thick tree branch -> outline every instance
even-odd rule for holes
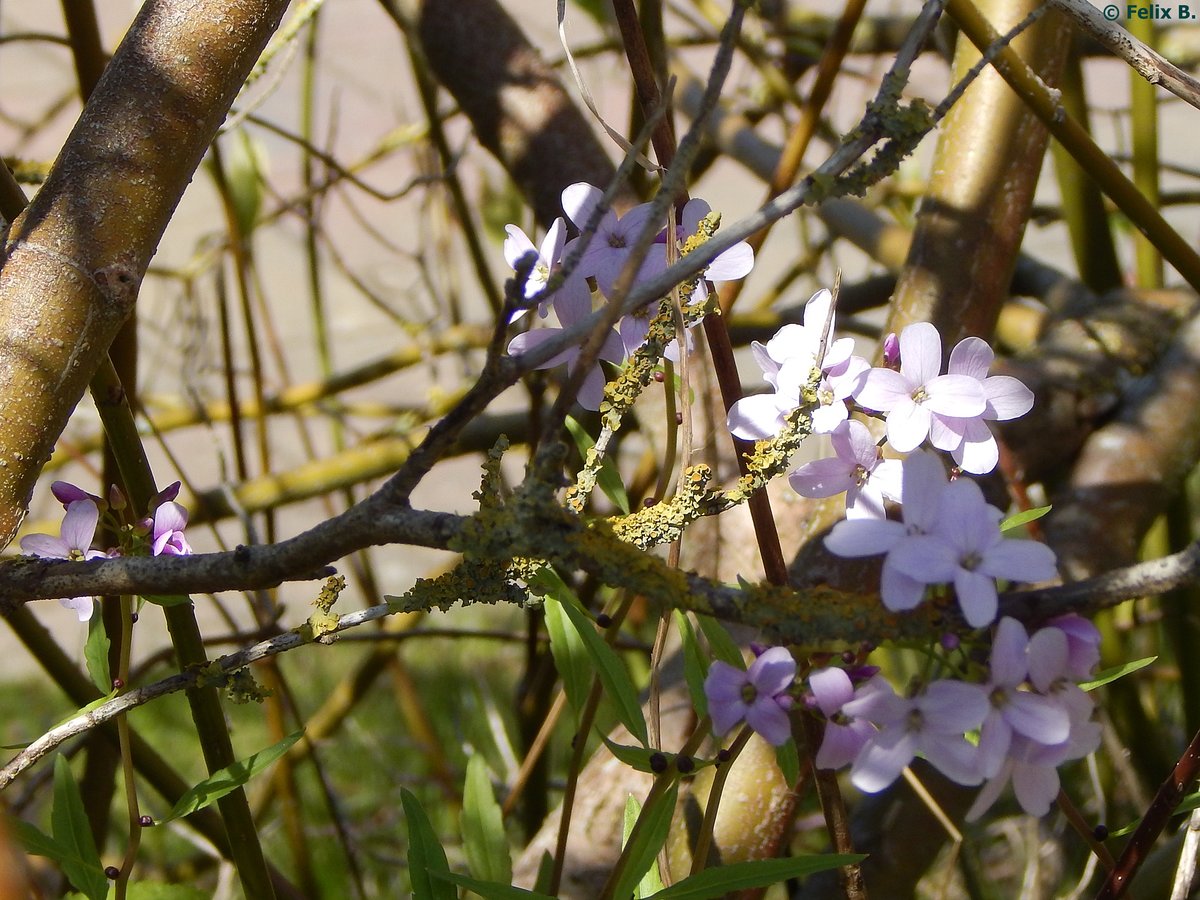
[[[286,8],[286,0],[153,0],[145,4],[102,77],[45,183],[25,213],[14,222],[4,246],[0,282],[0,432],[0,545],[11,540],[45,460],[116,332],[132,310],[143,275],[169,219],[243,81]]]

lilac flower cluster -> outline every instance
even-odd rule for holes
[[[87,493],[77,486],[63,481],[56,481],[51,486],[52,493],[65,509],[59,536],[36,533],[25,536],[19,543],[23,552],[36,557],[81,561],[130,555],[187,555],[193,552],[184,532],[188,516],[186,509],[175,501],[181,485],[177,481],[159,493],[151,502],[152,515],[123,528],[116,516],[127,508],[126,500],[115,487],[110,495],[111,502]],[[122,536],[121,546],[101,550],[92,548],[99,523],[104,516],[109,516],[114,532]],[[81,622],[90,620],[94,610],[94,597],[76,597],[61,599],[62,606],[75,612]]]
[[[1092,753],[1100,743],[1100,726],[1092,720],[1094,702],[1076,683],[1088,677],[1099,660],[1099,633],[1089,621],[1073,615],[1054,620],[1030,636],[1024,626],[1013,618],[1001,618],[994,635],[987,670],[931,680],[903,696],[873,666],[818,668],[809,674],[803,700],[808,709],[825,720],[824,736],[813,763],[820,769],[850,768],[851,783],[866,793],[887,789],[917,757],[923,758],[949,779],[964,786],[984,785],[967,818],[979,819],[1010,782],[1022,808],[1031,815],[1044,816],[1059,791],[1058,766]],[[789,712],[794,703],[796,664],[784,647],[762,651],[746,671],[719,661],[712,663],[704,687],[714,731],[721,735],[742,722],[774,746],[784,743],[791,735]]]
[[[896,452],[908,453],[928,439],[935,448],[951,453],[958,467],[971,474],[985,474],[996,468],[999,449],[987,423],[1020,417],[1033,406],[1033,393],[1014,377],[987,375],[995,355],[985,341],[970,336],[957,344],[951,353],[946,374],[941,374],[941,339],[934,325],[916,322],[885,342],[885,367],[873,367],[852,353],[853,345],[849,338],[833,340],[832,297],[827,289],[815,293],[806,306],[803,325],[785,325],[766,346],[754,341],[752,351],[774,393],[748,397],[732,405],[727,424],[733,435],[750,441],[773,437],[782,429],[786,415],[800,405],[800,390],[807,383],[820,347],[824,347],[818,396],[821,404],[812,416],[815,433],[833,433],[847,425],[850,400],[862,409],[885,415],[888,442]],[[852,463],[853,457],[839,453],[839,459]],[[805,494],[809,496],[833,496],[833,492]]]
[[[1055,577],[1055,556],[1048,546],[1034,541],[1003,538],[1000,528],[1001,510],[987,504],[977,483],[961,478],[949,483],[940,461],[932,453],[917,451],[904,460],[901,493],[905,499],[902,523],[880,518],[850,518],[837,523],[825,540],[826,549],[839,556],[852,557],[886,554],[881,579],[881,594],[884,605],[894,611],[910,610],[920,603],[929,584],[952,584],[966,622],[975,629],[994,622],[998,605],[996,579],[1033,583]]]
[[[987,422],[1014,418],[1030,410],[1034,395],[1014,377],[988,375],[994,353],[978,338],[964,338],[951,352],[947,373],[941,373],[941,339],[933,325],[919,322],[884,340],[884,367],[873,367],[854,354],[851,340],[833,338],[832,294],[824,289],[808,300],[802,325],[786,325],[765,345],[754,342],[752,352],[773,392],[746,397],[730,407],[727,424],[734,436],[751,441],[778,436],[789,414],[797,408],[819,362],[818,405],[811,417],[814,432],[829,434],[835,456],[808,462],[789,474],[794,491],[810,499],[846,494],[847,516],[824,541],[833,554],[852,557],[886,554],[880,591],[885,606],[894,611],[910,610],[921,602],[929,585],[952,584],[968,624],[978,629],[996,620],[998,579],[1027,582],[1051,579],[1055,574],[1055,557],[1046,546],[1029,541],[1003,539],[999,528],[1002,512],[986,503],[977,485],[963,478],[949,483],[942,464],[930,453],[912,453],[907,460],[885,459],[867,424],[849,417],[850,405],[884,417],[888,444],[899,453],[911,453],[926,441],[951,454],[960,468],[975,475],[990,472],[998,462],[998,448]],[[903,504],[901,522],[887,519],[886,501]]]
[[[980,818],[1010,782],[1022,808],[1033,816],[1045,815],[1059,790],[1058,766],[1096,751],[1100,741],[1100,726],[1092,720],[1094,702],[1076,683],[1088,677],[1099,659],[1099,634],[1090,622],[1074,615],[1053,621],[1030,636],[1022,624],[1006,616],[997,626],[987,672],[978,680],[940,679],[929,682],[909,696],[901,696],[876,672],[859,673],[857,684],[851,673],[837,668],[823,668],[809,675],[809,705],[826,719],[825,737],[814,761],[819,768],[838,769],[849,765],[852,784],[871,794],[889,787],[919,755],[952,781],[966,786],[985,785],[968,814],[969,821]]]
[[[561,325],[525,332],[509,342],[508,353],[518,356],[551,339],[592,312],[592,292],[587,279],[593,279],[603,299],[610,297],[617,279],[628,261],[638,237],[649,222],[652,204],[642,204],[619,216],[611,208],[602,217],[575,270],[554,290],[542,297],[552,277],[561,271],[563,261],[570,256],[579,238],[567,242],[565,220],[556,218],[539,249],[519,227],[508,224],[504,252],[507,263],[515,269],[519,260],[533,252],[537,259],[524,288],[527,301],[539,297],[539,314],[545,318],[552,307]],[[650,317],[656,305],[652,303],[619,320],[616,331],[608,335],[598,356],[618,365],[646,341]],[[753,267],[753,251],[742,241],[716,257],[704,272],[704,280],[719,282],[743,278]],[[562,201],[567,218],[578,228],[583,230],[604,196],[599,189],[587,183],[576,183],[563,190]],[[653,277],[666,270],[668,264],[667,229],[661,229],[639,268],[633,284]],[[693,198],[681,209],[678,226],[672,229],[677,244],[694,235],[711,208],[705,201]],[[597,410],[603,397],[604,373],[598,366],[585,377],[577,399],[583,408]],[[539,368],[547,369],[563,365],[573,366],[581,351],[574,346],[544,362]],[[703,279],[686,303],[691,309],[702,303],[707,294]],[[667,357],[678,361],[678,340],[666,352]],[[518,310],[512,320],[518,320],[527,310]]]

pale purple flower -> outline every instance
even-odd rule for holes
[[[1031,815],[1042,816],[1048,811],[1059,790],[1058,767],[1065,762],[1088,755],[1099,747],[1102,727],[1093,720],[1094,700],[1072,682],[1074,665],[1067,632],[1052,624],[1040,629],[1029,638],[1026,653],[1030,683],[1044,700],[1053,703],[1059,711],[1052,727],[1014,728],[1009,746],[998,764],[993,760],[988,780],[967,815],[968,821],[975,821],[992,805],[1010,781],[1022,809]],[[988,739],[985,725],[980,741],[981,752],[988,753],[985,745]],[[1066,716],[1067,732],[1062,735],[1061,719]],[[994,673],[997,664],[994,651],[992,664]],[[1052,739],[1061,735],[1062,739],[1056,742]]]
[[[598,363],[587,375],[581,385],[576,401],[585,409],[598,410],[603,399],[605,380],[604,373]],[[510,355],[518,356],[555,337],[565,329],[559,328],[546,328],[517,335],[509,344],[507,349]],[[618,364],[625,358],[619,335],[610,329],[598,357]],[[581,351],[580,346],[572,346],[540,364],[537,369],[550,369],[566,363],[572,371]]]
[[[61,525],[59,538],[44,534],[31,534],[21,540],[20,545],[23,552],[37,557],[81,561],[105,557],[103,552],[91,549],[99,519],[99,510],[97,504],[89,498],[70,501]],[[81,622],[90,620],[95,604],[92,597],[60,598],[61,605],[74,611]]]
[[[619,217],[612,208],[605,212],[580,261],[579,269],[585,277],[594,277],[602,293],[609,297],[616,280],[624,268],[639,237],[647,226],[652,212],[652,204],[646,203],[635,207]],[[603,198],[603,192],[588,183],[576,183],[567,187],[562,193],[562,205],[567,217],[581,230],[586,227],[591,216]],[[639,267],[634,284],[665,271],[666,266],[665,252],[662,246],[652,244]]]
[[[853,355],[843,361],[834,363],[826,362],[823,366],[823,377],[817,386],[817,394],[820,405],[812,412],[813,432],[819,434],[831,433],[850,417],[846,401],[851,399],[862,378],[870,369],[869,363],[860,357]]]
[[[754,262],[753,249],[744,241],[734,245],[715,257],[703,273],[692,296],[684,299],[685,313],[691,307],[702,302],[707,296],[706,281],[721,282],[741,279],[752,270]],[[657,300],[622,318],[618,326],[627,354],[631,354],[646,341],[650,319],[658,310]],[[702,219],[711,212],[710,204],[699,198],[693,198],[686,203],[680,214],[680,223],[675,230],[679,246],[695,234]],[[667,257],[665,251],[667,232],[665,227],[656,237],[650,252],[663,254],[664,265]],[[674,362],[679,361],[679,345],[676,339],[665,348],[664,356]],[[689,353],[693,342],[687,334],[687,346]]]
[[[1090,620],[1073,613],[1053,619],[1046,623],[1046,628],[1053,628],[1062,632],[1066,638],[1068,657],[1064,667],[1067,674],[1076,679],[1087,679],[1099,663],[1101,635],[1096,627]]]
[[[934,411],[930,432],[931,443],[939,449],[951,451],[956,462],[963,470],[976,474],[986,474],[994,469],[998,461],[998,447],[987,422],[1008,420],[1024,415],[1033,407],[1034,395],[1022,382],[1012,376],[988,376],[995,354],[986,342],[976,337],[968,337],[958,343],[951,352],[947,373],[972,377],[980,383],[984,391],[986,404],[984,410],[975,417],[948,416]]]
[[[743,241],[735,244],[715,257],[706,268],[694,294],[688,302],[693,303],[700,302],[707,294],[704,281],[717,283],[742,279],[752,270],[754,263],[753,249],[747,242]],[[678,240],[681,245],[688,239],[696,234],[700,223],[711,211],[710,205],[701,198],[692,198],[684,206],[680,213],[680,224],[678,228]]]
[[[830,431],[845,417],[845,405],[840,401],[850,395],[859,373],[859,365],[851,363],[853,342],[851,338],[833,339],[832,295],[827,289],[814,294],[806,304],[803,324],[784,325],[767,344],[752,342],[751,350],[767,382],[775,393],[748,396],[734,403],[728,412],[727,425],[735,436],[744,440],[760,440],[775,437],[783,427],[787,416],[800,405],[802,390],[811,378],[824,336],[826,346],[821,369],[827,373],[838,372],[836,386],[825,385],[829,405],[841,407],[839,418],[823,420]]]
[[[978,417],[986,408],[986,397],[981,383],[971,375],[953,374],[941,375],[941,339],[935,327],[928,323],[916,323],[905,328],[900,335],[900,369],[873,368],[863,376],[854,397],[863,408],[886,413],[888,440],[897,452],[909,452],[921,444],[929,434],[934,413],[965,418]]]
[[[547,232],[540,247],[536,247],[521,228],[511,224],[504,226],[508,237],[504,240],[503,249],[506,262],[515,270],[520,260],[532,252],[537,258],[524,285],[524,299],[531,300],[546,289],[550,276],[560,262],[566,239],[564,220],[560,217],[556,219]],[[543,318],[547,317],[551,296],[545,296],[539,304],[539,313]],[[517,309],[509,321],[514,322],[524,316],[528,309]]]
[[[1058,744],[1068,739],[1070,731],[1070,718],[1067,709],[1050,697],[1021,688],[1030,674],[1031,642],[1024,626],[1014,618],[1003,617],[994,636],[990,664],[990,679],[987,689],[991,709],[981,728],[979,744],[981,774],[989,778],[997,774],[1007,757],[1013,737],[1018,734],[1047,745]],[[1061,654],[1052,654],[1065,659],[1065,639],[1058,633],[1062,643]]]
[[[524,286],[524,298],[529,301],[546,290],[550,279],[561,267],[565,244],[565,224],[561,216],[552,224],[539,248],[535,247],[529,237],[516,225],[506,225],[508,236],[504,243],[504,256],[509,265],[515,269],[519,260],[529,253],[535,253],[537,260]],[[540,317],[545,318],[552,304],[561,321],[576,320],[591,310],[591,293],[583,274],[576,270],[551,293],[541,298],[538,304]],[[524,316],[529,309],[516,309],[509,322],[515,322]]]
[[[847,672],[842,668],[830,667],[812,671],[808,680],[814,702],[826,719],[822,744],[814,759],[814,765],[819,769],[839,769],[853,762],[865,744],[877,732],[875,727],[867,718],[847,716],[843,711],[844,705],[859,697],[865,697],[877,692],[894,693],[887,681],[877,674],[856,688]]]
[[[788,711],[792,700],[787,691],[796,676],[796,663],[786,648],[776,647],[767,650],[757,657],[745,671],[718,660],[711,664],[704,686],[715,734],[725,734],[742,720],[770,744],[778,746],[786,742],[791,733]]]
[[[547,328],[526,332],[513,338],[507,348],[510,355],[518,356],[553,338],[588,315],[591,310],[590,296],[584,283],[584,293],[587,297],[578,296],[565,285],[556,294],[555,310],[564,328]],[[605,383],[604,371],[597,362],[581,384],[576,400],[584,409],[597,410],[602,402]],[[625,355],[618,334],[610,329],[599,352],[599,359],[607,360],[618,364],[624,361]],[[550,369],[566,363],[572,371],[581,351],[581,346],[570,347],[540,364],[537,369]],[[567,281],[578,280],[581,284],[583,276],[577,272]]]
[[[1036,582],[1052,578],[1056,572],[1054,552],[1047,546],[1033,541],[1004,539],[999,528],[1000,511],[987,504],[978,485],[969,479],[958,479],[941,492],[934,527],[925,535],[913,536],[897,544],[889,554],[888,562],[906,576],[927,584],[953,582],[959,603],[968,624],[975,628],[986,626],[995,620],[998,600],[995,579],[1003,579],[1015,582]],[[911,497],[906,488],[905,497]]]
[[[846,492],[847,518],[885,518],[884,497],[899,502],[902,498],[902,463],[898,460],[883,460],[866,424],[856,421],[847,421],[830,436],[836,456],[806,463],[790,474],[789,482],[794,490],[802,496],[813,498],[823,498]]]
[[[976,761],[977,750],[965,739],[964,734],[979,727],[987,713],[988,705],[986,694],[980,685],[939,679],[911,699],[880,691],[848,702],[841,708],[844,715],[867,718],[881,728],[864,745],[851,767],[851,782],[863,792],[875,793],[889,787],[919,753],[951,781],[964,785],[979,784],[981,780]]]
[[[863,518],[847,519],[836,524],[824,541],[826,548],[836,556],[857,557],[887,554],[881,574],[881,598],[886,608],[893,611],[904,611],[916,607],[923,599],[926,583],[903,572],[892,563],[892,553],[907,540],[929,533],[938,521],[940,499],[947,486],[946,473],[938,457],[931,453],[917,451],[904,460],[902,466],[902,522]]]
[[[176,502],[166,502],[159,505],[155,511],[153,519],[151,552],[153,556],[166,555],[189,555],[193,552],[184,534],[188,516],[186,509]]]
[[[1039,817],[1048,812],[1060,789],[1060,779],[1057,769],[1065,762],[1086,756],[1099,748],[1101,737],[1101,726],[1097,723],[1089,721],[1077,725],[1073,723],[1071,739],[1056,745],[1046,745],[1020,735],[1015,735],[1007,757],[998,772],[986,782],[965,817],[968,822],[977,821],[991,806],[1010,782],[1021,808],[1028,814]]]

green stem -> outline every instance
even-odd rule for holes
[[[1103,196],[1095,183],[1060,143],[1056,141],[1051,144],[1061,199],[1062,214],[1070,235],[1077,268],[1081,279],[1094,291],[1102,293],[1121,285],[1122,277]],[[1085,92],[1081,61],[1078,52],[1072,52],[1066,61],[1060,82],[1063,106],[1090,134],[1089,114]]]
[[[105,359],[93,377],[91,387],[107,435],[130,493],[130,501],[135,509],[146,509],[157,490],[132,414],[111,361]],[[257,900],[273,900],[275,893],[257,832],[244,791],[239,787],[216,802],[228,834],[230,852],[246,895]],[[213,686],[198,686],[186,692],[205,761],[210,773],[229,766],[236,760],[217,689]],[[208,662],[193,604],[188,603],[162,608],[181,670],[191,667],[203,668]]]
[[[1099,148],[1078,122],[1065,113],[1055,96],[1011,47],[1005,47],[996,54],[993,64],[1005,80],[1029,106],[1050,131],[1117,206],[1156,247],[1194,289],[1200,290],[1200,256],[1183,237],[1168,224],[1155,207],[1120,170],[1108,155]],[[948,0],[946,9],[966,36],[985,54],[1001,37],[969,0]]]
[[[1130,101],[1132,149],[1132,181],[1148,202],[1158,207],[1160,203],[1159,184],[1157,87],[1131,69],[1129,73],[1131,93]],[[1134,235],[1138,283],[1141,287],[1153,289],[1162,287],[1163,275],[1161,255],[1151,240],[1141,234]],[[1152,48],[1155,42],[1155,26],[1151,20],[1134,17],[1126,23],[1131,34]]]
[[[630,850],[638,846],[640,835],[646,824],[647,818],[644,812],[653,808],[679,775],[674,766],[670,766],[667,770],[657,776],[642,805],[643,814],[639,816],[625,843],[625,850],[615,863],[599,900],[614,900],[614,891],[621,882],[630,863]],[[698,723],[692,734],[679,752],[678,756],[693,756],[709,734],[711,726],[709,718],[704,716]]]
[[[116,900],[125,900],[129,880],[140,844],[142,826],[135,779],[135,770],[130,742],[130,730],[127,715],[117,717],[117,727],[128,817],[129,840],[124,859],[115,883]],[[124,689],[128,689],[133,625],[133,597],[126,595],[119,598],[121,617],[121,638],[119,654],[118,677]]]
[[[693,855],[690,874],[696,874],[706,868],[722,792],[726,781],[737,757],[753,735],[753,731],[748,726],[742,728],[729,748],[729,759],[720,764],[709,791],[704,816]]]

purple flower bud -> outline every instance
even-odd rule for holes
[[[51,486],[51,491],[53,495],[64,507],[68,507],[71,503],[79,500],[92,499],[90,495],[77,486],[64,481],[54,481]]]
[[[109,493],[109,507],[115,511],[119,511],[125,509],[127,505],[126,497],[118,486],[114,484],[110,486]]]
[[[176,500],[179,494],[181,487],[181,482],[177,480],[160,491],[156,496],[150,506],[155,509],[160,504]]]
[[[961,641],[958,635],[947,632],[942,635],[940,639],[940,643],[943,649],[947,651],[952,651],[957,649],[960,645]]]
[[[858,666],[850,667],[846,669],[847,674],[852,682],[857,685],[857,684],[868,681],[881,671],[880,667],[872,665],[860,665]]]
[[[884,338],[883,345],[883,361],[884,367],[898,370],[900,363],[900,346],[899,339],[896,333],[891,332]]]

